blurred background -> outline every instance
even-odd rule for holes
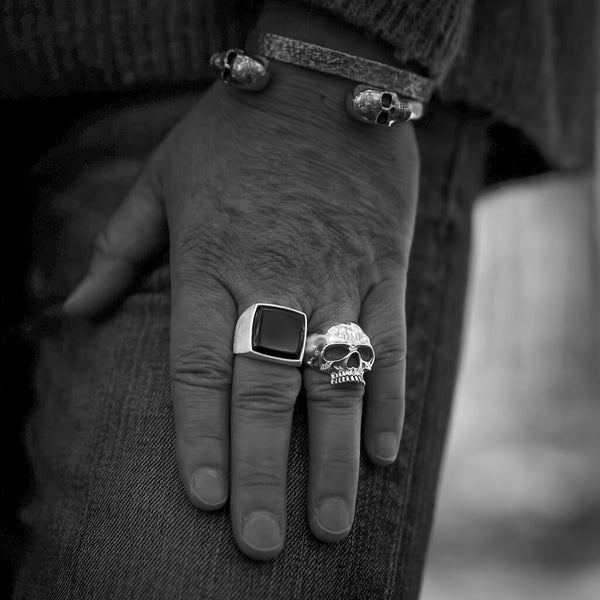
[[[592,176],[547,176],[490,192],[480,200],[475,215],[473,258],[462,365],[422,595],[422,600],[530,600],[598,600],[600,596],[600,390],[598,383],[599,291],[598,247],[600,196]]]

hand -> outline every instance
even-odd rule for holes
[[[357,382],[331,386],[328,374],[232,356],[232,338],[237,317],[254,302],[270,302],[300,309],[309,315],[309,333],[345,321],[358,321],[371,338],[377,358],[367,381],[365,448],[376,465],[390,465],[398,451],[403,418],[406,337],[404,307],[406,275],[417,200],[418,156],[412,126],[405,124],[386,130],[352,122],[342,109],[348,82],[278,64],[271,87],[259,94],[247,94],[215,84],[157,149],[140,178],[97,241],[95,253],[87,276],[64,305],[69,314],[92,315],[114,301],[131,283],[146,259],[165,241],[167,224],[170,243],[172,300],[170,370],[176,425],[176,446],[182,481],[191,501],[202,510],[222,508],[229,494],[233,532],[240,549],[253,559],[274,558],[283,548],[286,522],[286,466],[293,406],[303,383],[308,404],[310,460],[308,518],[313,535],[326,542],[338,541],[349,533],[354,513],[358,476],[363,387]]]

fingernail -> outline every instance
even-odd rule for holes
[[[351,526],[350,514],[346,505],[343,501],[336,499],[326,499],[319,504],[317,510],[317,522],[320,528],[329,533],[334,534],[339,534],[347,532]]]
[[[191,489],[194,495],[204,504],[209,507],[217,507],[221,505],[226,501],[227,495],[227,487],[224,479],[220,472],[216,470],[208,468],[202,468],[193,473]]]
[[[375,436],[375,446],[374,451],[376,456],[383,461],[394,461],[396,457],[398,443],[396,434],[393,432],[383,432]]]
[[[276,516],[270,512],[264,511],[257,511],[250,514],[243,519],[243,527],[242,534],[247,543],[254,549],[262,551],[274,550],[280,546],[282,539],[282,533],[280,525]]]

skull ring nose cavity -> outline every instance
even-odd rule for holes
[[[374,350],[369,338],[357,324],[349,322],[333,325],[324,333],[313,333],[308,336],[304,358],[305,365],[329,374],[331,385],[354,382],[365,385],[364,373],[372,369],[375,358]]]

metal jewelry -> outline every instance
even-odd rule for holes
[[[369,338],[357,324],[349,322],[335,325],[331,327],[324,333],[313,333],[308,336],[304,360],[306,365],[330,374],[330,384],[335,385],[350,382],[357,382],[365,385],[364,372],[372,369],[375,358],[374,350]]]
[[[232,85],[246,91],[261,91],[269,84],[271,71],[269,61],[261,56],[250,56],[238,49],[229,49],[229,50],[213,54],[210,60],[211,66],[218,69],[221,74],[221,78],[224,83]]]
[[[266,32],[252,31],[248,37],[248,46],[253,54],[247,54],[239,48],[213,54],[210,60],[211,65],[219,70],[223,82],[247,91],[261,91],[268,85],[271,77],[271,68],[268,58],[285,63],[348,79],[359,83],[347,97],[346,108],[351,117],[359,121],[388,127],[398,122],[420,119],[424,110],[423,106],[432,96],[435,81],[421,75],[379,62],[303,41]]]
[[[250,306],[239,317],[235,329],[233,345],[233,353],[255,359],[297,367],[302,365],[307,335],[307,316],[304,312],[291,308],[273,304],[263,303],[258,303]]]
[[[347,110],[352,117],[363,122],[389,127],[398,122],[420,119],[424,111],[422,103],[402,98],[394,91],[384,90],[361,84],[357,86],[347,95]]]

